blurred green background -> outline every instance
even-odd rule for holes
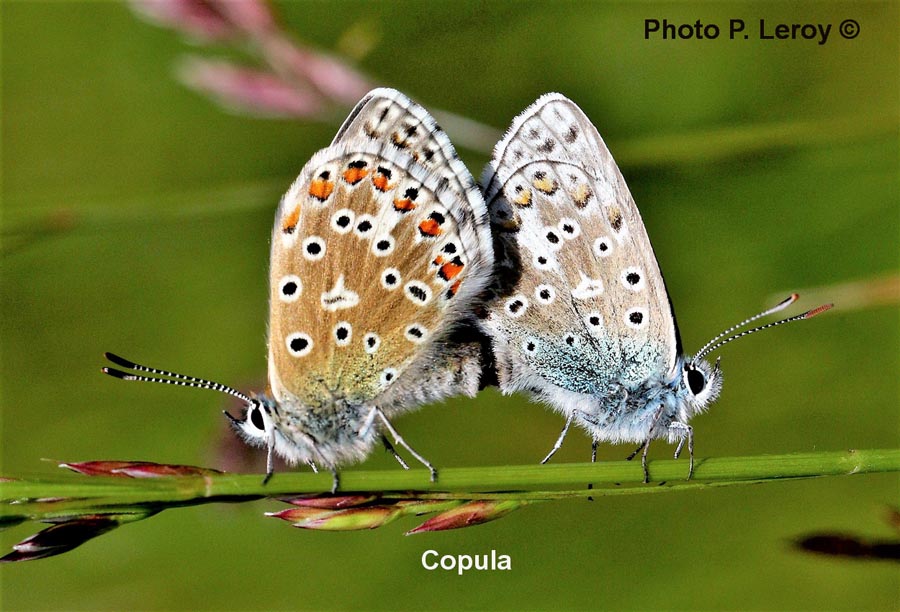
[[[538,95],[555,89],[574,99],[594,121],[624,170],[667,278],[687,350],[694,350],[718,331],[796,289],[860,281],[898,273],[900,252],[897,113],[900,106],[898,3],[760,3],[301,2],[275,5],[284,26],[304,42],[336,53],[365,37],[357,66],[377,82],[398,88],[428,107],[446,109],[501,129]],[[222,467],[222,399],[211,393],[122,384],[99,374],[104,350],[250,389],[264,381],[268,239],[276,201],[312,153],[328,144],[339,123],[254,119],[226,113],[173,79],[173,65],[190,48],[179,35],[137,20],[125,4],[3,2],[2,10],[2,473],[55,474],[54,460],[129,459]],[[538,505],[486,526],[404,538],[412,522],[363,533],[308,533],[262,517],[275,502],[174,510],[100,538],[64,556],[0,568],[3,610],[227,609],[898,609],[900,579],[897,564],[814,557],[792,550],[794,536],[830,529],[879,539],[898,536],[882,520],[884,504],[898,504],[898,476],[878,475]],[[897,305],[858,308],[835,298],[838,308],[821,318],[741,341],[724,351],[725,391],[710,413],[694,419],[698,457],[890,447],[900,444],[900,330]],[[437,467],[535,463],[550,448],[563,421],[527,400],[487,390],[476,400],[451,401],[399,419],[398,427]],[[828,45],[807,41],[643,40],[644,18],[727,23],[729,18],[834,24]],[[430,573],[420,566],[420,555],[431,548],[450,554],[497,552],[512,556],[511,572]],[[554,461],[584,461],[589,455],[589,440],[572,434]],[[845,41],[834,30],[845,17],[859,21],[860,37]],[[461,148],[460,154],[477,177],[488,153]],[[35,529],[24,525],[1,534],[4,551]],[[365,469],[397,469],[390,458],[375,452]],[[622,459],[632,448],[606,445],[599,459]],[[658,443],[650,455],[668,458],[672,448]]]

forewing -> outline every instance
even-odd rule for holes
[[[546,94],[515,119],[484,172],[483,182],[496,241],[498,279],[486,324],[501,352],[501,383],[511,389],[523,387],[535,375],[572,391],[602,395],[613,389],[613,381],[632,387],[651,377],[671,374],[678,352],[677,330],[662,276],[639,212],[619,170],[595,127],[575,104],[559,94]]]

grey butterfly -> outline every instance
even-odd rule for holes
[[[557,93],[543,95],[514,120],[483,173],[482,182],[495,239],[495,279],[482,323],[492,342],[501,390],[505,393],[523,391],[548,404],[567,418],[563,429],[545,462],[559,449],[572,423],[584,428],[592,438],[592,461],[600,441],[640,443],[644,473],[648,481],[646,454],[651,440],[661,438],[677,444],[676,458],[687,440],[691,458],[689,476],[693,473],[693,435],[689,420],[715,400],[721,390],[722,378],[718,360],[713,366],[702,358],[735,338],[766,328],[811,317],[828,309],[830,305],[726,338],[728,334],[756,319],[786,308],[797,295],[717,336],[693,357],[685,355],[666,287],[643,222],[623,177],[596,128],[574,102]]]
[[[482,370],[481,345],[466,333],[466,320],[491,277],[493,254],[487,212],[481,194],[447,137],[427,111],[396,90],[376,89],[363,98],[345,121],[330,146],[314,154],[280,202],[273,228],[270,265],[268,387],[261,395],[248,396],[218,383],[143,366],[110,354],[108,358],[119,366],[156,375],[148,376],[107,368],[103,371],[118,378],[209,388],[234,395],[247,403],[242,417],[230,417],[236,431],[250,443],[268,447],[268,475],[272,474],[274,452],[291,462],[330,469],[337,489],[337,466],[364,459],[380,439],[404,467],[408,467],[381,433],[387,433],[436,475],[434,467],[400,438],[390,419],[427,403],[456,395],[473,396],[479,389]]]

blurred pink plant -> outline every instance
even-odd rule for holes
[[[178,30],[192,38],[204,41],[215,41],[227,39],[236,36],[237,32],[230,22],[216,8],[219,2],[209,2],[185,0],[131,0],[130,4],[135,13],[153,23]]]
[[[207,94],[224,107],[261,116],[274,116],[311,118],[321,116],[328,102],[315,91],[305,90],[269,71],[240,67],[228,61],[208,60],[198,57],[190,57],[182,62],[178,72],[181,81],[195,91]]]
[[[194,55],[183,60],[177,70],[178,77],[186,86],[213,99],[226,109],[261,117],[291,118],[315,121],[334,121],[379,83],[363,74],[338,57],[299,43],[285,30],[264,0],[130,0],[130,5],[137,14],[152,23],[184,34],[199,45],[228,44],[241,54],[249,54],[255,65],[243,65],[227,60]],[[440,124],[452,134],[455,144],[486,153],[490,152],[503,133],[467,117],[437,109],[431,109]]]
[[[226,108],[258,115],[322,120],[331,118],[332,112],[352,105],[374,86],[373,82],[341,60],[319,51],[300,45],[281,29],[268,4],[260,0],[131,0],[130,4],[135,12],[154,24],[181,32],[202,45],[210,43],[248,43],[258,67],[243,66],[228,60],[214,60],[196,56],[187,58],[178,69],[179,79],[191,89],[210,96]]]

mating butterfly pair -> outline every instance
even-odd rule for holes
[[[545,94],[515,119],[483,173],[483,196],[447,137],[427,111],[394,89],[375,89],[359,102],[329,145],[311,158],[279,204],[271,241],[268,389],[251,397],[218,383],[144,366],[107,353],[111,362],[144,375],[104,367],[103,371],[118,378],[214,389],[238,397],[247,404],[241,419],[227,415],[246,441],[268,448],[267,479],[272,475],[274,452],[292,463],[330,469],[338,486],[337,466],[365,458],[380,439],[405,468],[386,435],[436,474],[434,467],[403,440],[391,424],[393,417],[435,400],[478,393],[485,364],[493,361],[503,392],[527,391],[567,417],[562,433],[545,461],[559,448],[572,422],[586,429],[593,439],[594,458],[599,441],[642,443],[645,478],[647,446],[656,437],[678,443],[676,457],[687,440],[693,466],[691,417],[715,399],[722,385],[718,362],[712,367],[702,358],[728,341],[759,329],[814,316],[831,305],[726,338],[740,326],[789,306],[797,295],[719,335],[692,358],[685,357],[665,285],[640,216],[622,176],[595,127],[575,104],[559,94]],[[483,358],[475,328],[489,336],[494,359]]]

